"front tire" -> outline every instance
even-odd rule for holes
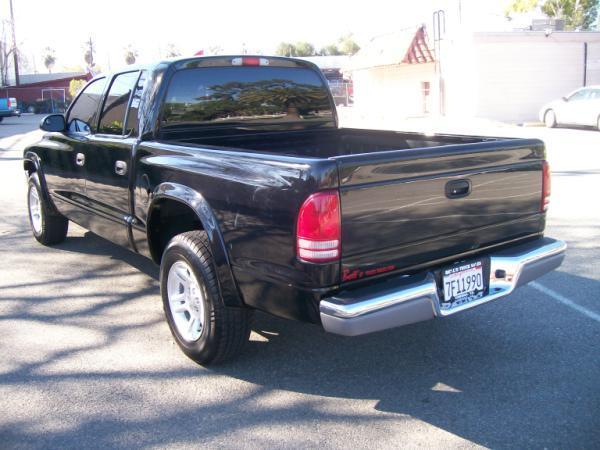
[[[61,215],[52,211],[43,194],[39,181],[35,175],[29,176],[28,187],[28,205],[29,219],[32,232],[36,240],[42,244],[47,246],[57,244],[64,241],[68,232],[68,219]]]
[[[176,236],[169,242],[162,256],[160,275],[160,284],[164,312],[172,334],[182,351],[191,359],[200,364],[205,365],[219,363],[232,358],[241,352],[249,339],[252,311],[245,308],[237,308],[225,306],[220,296],[214,265],[207,234],[203,231],[190,231]]]
[[[548,128],[552,128],[556,127],[557,123],[556,119],[556,115],[553,110],[547,110],[544,116],[544,122],[546,127]]]

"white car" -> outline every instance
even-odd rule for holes
[[[551,128],[560,125],[569,125],[592,126],[600,129],[600,86],[588,86],[576,90],[567,96],[544,105],[539,112],[539,118],[546,126]]]

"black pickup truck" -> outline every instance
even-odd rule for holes
[[[327,82],[314,64],[295,59],[244,55],[179,59],[96,77],[80,92],[65,115],[49,115],[42,120],[43,140],[24,151],[24,168],[29,181],[28,206],[33,236],[45,246],[64,241],[70,220],[111,241],[152,258],[160,267],[160,285],[165,314],[175,340],[190,358],[206,365],[237,355],[249,337],[252,313],[256,308],[281,317],[321,324],[327,332],[353,336],[453,314],[505,296],[516,288],[561,265],[566,243],[543,236],[550,191],[550,176],[542,141],[530,139],[508,139],[455,135],[439,135],[340,128]]]

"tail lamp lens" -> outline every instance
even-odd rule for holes
[[[329,262],[339,260],[341,249],[341,234],[340,201],[338,191],[322,191],[314,194],[307,198],[301,207],[298,215],[297,228],[297,253],[299,260],[307,262]]]
[[[551,176],[550,167],[547,161],[544,160],[543,163],[542,188],[541,211],[547,211],[550,202],[551,188]]]

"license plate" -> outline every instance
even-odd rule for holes
[[[482,298],[485,292],[485,284],[483,266],[483,261],[479,260],[456,265],[448,268],[443,271],[443,280],[444,300],[440,306],[445,309],[451,309],[455,307]]]

